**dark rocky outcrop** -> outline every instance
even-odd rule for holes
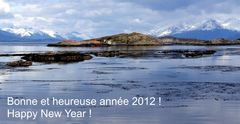
[[[77,62],[91,59],[92,57],[92,56],[88,54],[84,54],[77,52],[50,52],[46,53],[37,53],[27,54],[22,57],[22,59],[29,61],[37,62],[52,63],[62,63]]]
[[[90,54],[92,54],[96,56],[105,57],[128,57],[132,58],[145,57],[164,58],[195,58],[207,56],[213,55],[216,51],[212,50],[123,50],[119,51],[100,51],[90,52]]]
[[[193,58],[207,56],[212,55],[217,51],[211,50],[192,50],[194,51],[188,50],[183,50],[181,51],[178,50],[174,51],[170,51],[173,52],[177,52],[178,54],[182,54],[183,57],[189,58]]]
[[[19,60],[17,61],[9,62],[6,64],[7,66],[16,67],[27,67],[32,65],[32,61],[29,61]]]
[[[92,54],[96,56],[105,57],[117,57],[124,54],[123,52],[125,51],[97,51],[95,52],[90,52],[90,54]]]

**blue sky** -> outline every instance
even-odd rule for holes
[[[125,32],[130,32],[134,31],[146,33],[155,28],[163,28],[184,22],[187,23],[194,23],[211,18],[221,21],[225,21],[234,18],[234,19],[238,18],[240,11],[239,4],[240,6],[240,0],[43,0],[0,0],[0,27],[32,27],[37,29],[41,29],[55,31],[62,34],[75,31],[80,32],[83,37],[93,37]]]

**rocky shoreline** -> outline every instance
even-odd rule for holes
[[[149,35],[148,35],[135,32],[129,34],[125,33],[108,36],[81,41],[64,40],[64,41],[47,45],[47,46],[52,47],[96,47],[115,46],[154,46],[173,45],[204,45],[208,46],[213,45],[238,45],[240,44],[240,40],[228,40],[220,38],[219,39],[207,40],[190,39],[178,38],[168,36],[164,37],[156,37]]]
[[[53,52],[39,53],[19,54],[0,54],[0,57],[7,56],[20,56],[22,60],[17,61],[9,62],[5,65],[15,67],[24,67],[31,66],[32,62],[49,63],[68,63],[79,62],[92,59],[94,56],[103,57],[112,57],[127,58],[125,57],[132,58],[150,57],[159,58],[177,58],[181,59],[186,58],[196,58],[213,55],[216,51],[212,50],[115,50],[111,51],[93,51],[82,53],[84,52]]]
[[[216,51],[212,50],[122,50],[120,51],[103,51],[91,52],[89,53],[96,56],[105,57],[112,57],[129,58],[137,58],[146,57],[163,58],[177,58],[181,59],[182,58],[195,58],[207,56],[213,55]]]

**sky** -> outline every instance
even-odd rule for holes
[[[231,19],[239,19],[240,7],[240,0],[0,0],[0,28],[13,27],[25,27],[53,31],[63,34],[74,32],[79,32],[84,38],[101,36],[125,32],[139,32],[146,33],[155,28],[164,28],[181,23],[194,23],[208,19],[215,19],[219,21],[225,21]]]

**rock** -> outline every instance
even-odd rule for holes
[[[20,60],[18,61],[9,62],[8,61],[7,66],[16,67],[27,67],[32,65],[32,61],[28,61]]]
[[[203,51],[187,51],[184,53],[182,54],[187,58],[193,58],[205,56],[214,54],[216,51],[212,50],[207,50]]]
[[[45,53],[37,53],[27,54],[23,57],[21,58],[28,61],[40,62],[51,63],[62,63],[77,62],[81,61],[88,60],[92,59],[92,56],[89,54],[85,54],[77,52],[49,52]]]
[[[213,50],[122,50],[120,51],[97,51],[91,52],[88,54],[92,54],[96,56],[105,57],[130,57],[132,58],[145,57],[164,58],[196,58],[200,57],[209,56],[215,53],[217,51]]]
[[[107,57],[115,57],[120,55],[122,53],[119,51],[100,51],[96,52],[92,52],[90,53],[96,56]]]

